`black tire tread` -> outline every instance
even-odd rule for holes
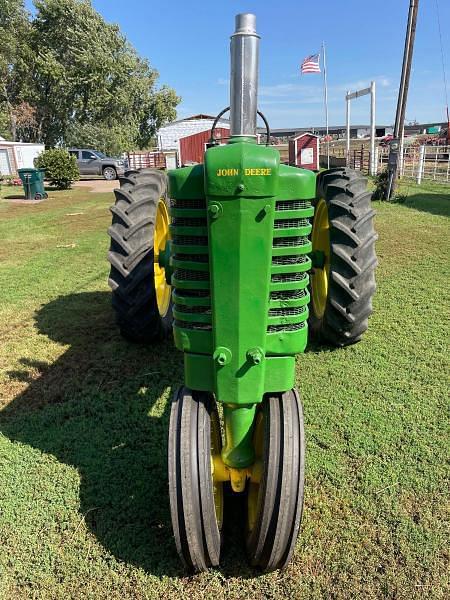
[[[374,219],[375,213],[371,205],[371,193],[367,191],[367,180],[361,173],[345,168],[335,168],[321,173],[318,177],[316,199],[324,198],[327,203],[330,227],[331,260],[328,298],[324,315],[319,319],[315,314],[311,303],[309,324],[312,335],[337,346],[345,346],[359,341],[368,327],[368,318],[372,312],[372,300],[376,289],[375,270],[378,263],[375,251],[375,243],[378,237],[374,229]]]
[[[154,285],[154,257],[153,250],[156,213],[160,198],[166,198],[167,178],[163,172],[152,169],[143,169],[139,171],[128,171],[120,180],[120,188],[114,191],[116,199],[115,205],[111,207],[112,224],[108,231],[110,238],[110,250],[107,256],[111,266],[108,282],[112,292],[112,302],[116,315],[116,321],[124,338],[137,342],[150,342],[164,338],[170,333],[172,324],[172,305],[164,317],[159,314]]]
[[[258,514],[254,529],[247,536],[247,550],[251,563],[266,572],[284,568],[292,557],[299,531],[303,505],[305,445],[302,405],[297,390],[291,390],[282,394],[272,394],[265,398],[263,405],[265,420],[265,436],[264,471],[258,501]]]
[[[216,410],[212,395],[200,392],[194,392],[186,388],[179,388],[174,395],[171,411],[169,429],[168,453],[169,490],[172,524],[177,551],[184,564],[190,571],[200,572],[219,564],[221,544],[221,535],[216,521],[210,458],[211,450],[210,428],[212,415]]]

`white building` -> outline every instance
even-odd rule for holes
[[[0,137],[0,175],[12,175],[16,174],[18,169],[23,168],[34,168],[34,160],[45,148],[44,144],[7,141]]]
[[[159,149],[162,151],[174,150],[179,151],[179,140],[184,137],[203,131],[210,130],[213,124],[215,117],[209,115],[199,114],[187,118],[175,121],[164,126],[158,131],[157,136]],[[229,129],[230,124],[228,119],[220,119],[216,126],[222,128]]]

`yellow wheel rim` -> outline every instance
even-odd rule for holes
[[[248,488],[247,503],[247,525],[248,531],[252,531],[256,523],[258,512],[258,501],[260,489],[260,483],[255,482],[250,479]],[[264,419],[263,412],[259,411],[256,418],[255,426],[253,435],[253,439],[255,454],[255,461],[263,461],[264,445]]]
[[[160,198],[157,207],[154,240],[154,280],[158,309],[161,316],[165,316],[169,308],[171,293],[171,286],[166,282],[165,268],[160,266],[159,261],[160,253],[164,251],[166,244],[169,239],[169,216],[166,204],[164,199]]]
[[[327,204],[324,199],[320,199],[315,209],[312,234],[312,252],[319,251],[323,253],[324,261],[323,267],[315,267],[311,279],[311,290],[313,310],[315,315],[319,318],[324,316],[327,301],[329,282],[330,260],[330,240],[328,210]]]
[[[215,481],[214,472],[213,470],[213,493],[216,518],[219,530],[222,529],[224,504],[223,487],[223,481]],[[217,413],[213,412],[211,416],[211,458],[215,455],[220,455],[221,451],[221,438],[220,425]]]

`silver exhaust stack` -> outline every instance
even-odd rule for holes
[[[257,100],[259,56],[259,43],[260,37],[256,32],[256,15],[249,13],[236,15],[235,22],[235,31],[231,38],[230,50],[231,56],[230,101],[230,136],[236,136],[257,137]]]

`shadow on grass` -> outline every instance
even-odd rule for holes
[[[402,205],[408,208],[412,208],[419,211],[431,214],[450,217],[450,186],[442,185],[442,193],[426,193],[412,194],[407,196],[406,201]]]
[[[26,200],[26,198],[24,194],[23,193],[21,194],[18,193],[14,194],[4,195],[2,199],[7,200]]]
[[[166,460],[168,421],[172,392],[170,388],[182,382],[182,356],[169,342],[149,348],[138,347],[127,343],[117,334],[111,309],[109,293],[94,292],[74,294],[59,298],[42,307],[36,316],[36,324],[41,334],[70,347],[52,364],[23,360],[23,369],[9,375],[29,383],[28,388],[0,413],[0,430],[11,438],[53,455],[60,461],[75,467],[80,474],[80,511],[89,527],[103,546],[117,558],[136,565],[155,575],[180,575],[182,569],[175,550],[170,521]],[[29,368],[39,372],[38,378],[30,378]]]
[[[0,414],[0,430],[11,439],[34,447],[77,469],[80,477],[80,512],[89,528],[106,550],[120,560],[135,565],[156,576],[186,576],[185,571],[176,553],[170,518],[167,472],[167,433],[173,389],[183,381],[183,359],[170,340],[149,348],[128,343],[118,334],[110,304],[110,294],[105,291],[73,294],[59,298],[42,307],[36,314],[36,324],[40,334],[68,347],[53,364],[35,360],[22,359],[22,369],[8,373],[12,378],[29,383],[27,389],[12,401]],[[227,577],[255,578],[260,573],[249,567],[245,554],[245,498],[228,491],[225,509],[224,540],[220,572]],[[331,349],[314,343],[307,350],[317,352]]]

